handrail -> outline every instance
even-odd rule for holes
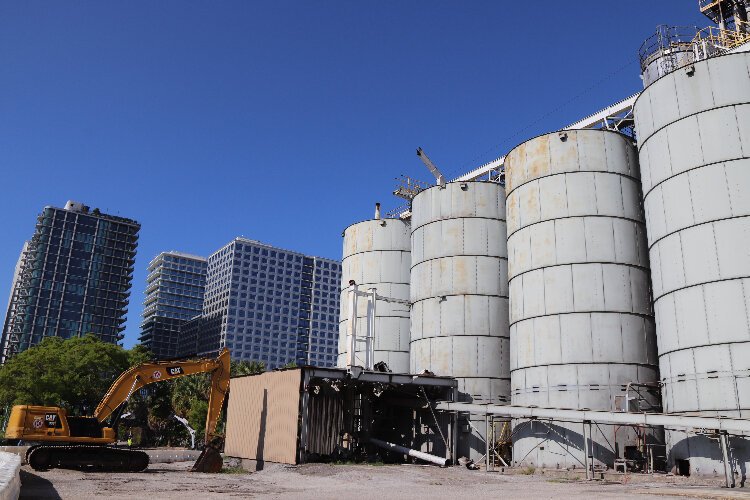
[[[732,30],[722,29],[718,27],[710,26],[702,29],[698,31],[692,41],[693,44],[698,45],[707,41],[721,49],[726,50],[730,50],[750,41],[750,23],[738,20],[735,20],[737,30]]]

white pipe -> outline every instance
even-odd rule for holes
[[[370,437],[369,441],[373,444],[387,450],[405,454],[409,456],[441,466],[446,466],[448,461],[447,458],[440,457],[398,445]]]
[[[196,432],[189,424],[188,420],[175,414],[171,416],[184,425],[184,427],[188,430],[191,440],[191,449],[195,449],[195,442]]]
[[[374,343],[376,332],[376,317],[377,289],[372,287],[370,299],[372,304],[371,308],[370,329],[367,340],[368,369],[374,369]]]
[[[439,410],[481,414],[487,413],[512,418],[539,419],[547,419],[560,421],[579,422],[588,421],[606,424],[660,426],[672,428],[699,429],[725,431],[731,433],[750,433],[750,419],[746,419],[723,417],[710,417],[660,414],[656,413],[622,413],[606,411],[578,410],[502,405],[484,405],[465,403],[439,402],[435,408]]]
[[[356,366],[356,344],[357,340],[356,336],[357,308],[357,303],[358,287],[356,283],[352,283],[350,291],[349,318],[349,332],[350,338],[349,361],[349,367]]]

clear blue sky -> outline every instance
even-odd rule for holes
[[[46,205],[62,206],[69,198],[142,222],[125,345],[137,342],[147,262],[161,251],[175,249],[205,256],[238,235],[316,255],[340,259],[342,228],[371,216],[375,200],[394,208],[400,201],[389,195],[399,174],[431,179],[413,152],[420,145],[447,174],[456,175],[494,158],[531,136],[559,128],[639,90],[637,48],[658,24],[707,25],[694,0],[637,0],[622,2],[595,0],[521,2],[499,1],[208,1],[121,1],[3,2],[0,6],[0,235],[0,318],[22,242],[32,235],[36,214]]]

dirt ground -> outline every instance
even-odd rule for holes
[[[35,472],[27,466],[23,466],[21,498],[36,499],[84,499],[105,498],[109,500],[144,498],[149,500],[234,498],[383,500],[424,498],[437,499],[540,499],[565,498],[594,499],[628,499],[658,496],[673,499],[750,499],[750,488],[720,489],[721,478],[700,479],[676,477],[619,476],[619,480],[587,481],[572,473],[523,475],[494,472],[470,471],[463,467],[441,468],[432,466],[400,465],[379,466],[310,464],[299,466],[267,465],[263,471],[251,473],[198,474],[189,472],[192,461],[168,464],[152,464],[145,473],[87,473],[65,470]]]

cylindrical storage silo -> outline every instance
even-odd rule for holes
[[[453,376],[458,379],[459,400],[464,402],[501,404],[509,402],[509,350],[506,231],[505,222],[505,200],[502,186],[493,182],[455,182],[436,186],[419,193],[412,202],[412,250],[411,291],[412,311],[410,357],[411,373],[420,373],[427,369],[437,375]],[[459,434],[459,454],[476,459],[485,453],[484,437],[485,423],[483,418],[460,427]]]
[[[512,150],[505,158],[508,225],[512,405],[613,411],[626,395],[636,396],[628,384],[656,384],[658,376],[654,323],[650,304],[648,258],[636,150],[628,136],[594,129],[553,133],[534,138]],[[581,423],[519,421],[514,430],[513,458],[516,463],[544,467],[582,467],[584,463],[583,431]],[[593,462],[611,466],[616,458],[623,458],[626,446],[639,446],[639,439],[653,440],[652,433],[637,435],[632,428],[600,425],[593,427]],[[658,403],[658,398],[648,392],[648,387],[640,387],[646,407]]]
[[[750,76],[750,54],[746,52],[711,58],[677,70],[657,80],[643,91],[634,106],[647,225],[664,407],[665,412],[750,418]],[[684,470],[688,461],[692,473],[703,474],[723,473],[722,455],[716,438],[677,431],[667,432],[668,462]],[[734,459],[750,469],[750,439],[735,436],[730,443]]]
[[[366,293],[374,287],[378,296],[393,298],[407,303],[377,300],[375,310],[374,363],[385,362],[392,372],[409,373],[409,336],[410,314],[409,299],[410,261],[410,227],[408,221],[397,219],[375,219],[361,222],[347,227],[344,232],[342,269],[338,358],[337,366],[346,367],[350,348],[349,325],[349,283],[352,279],[358,286],[358,291]],[[364,338],[368,329],[368,311],[372,306],[370,298],[360,295],[357,302],[357,338]],[[358,342],[356,353],[357,365],[364,366],[366,358],[365,342]]]

